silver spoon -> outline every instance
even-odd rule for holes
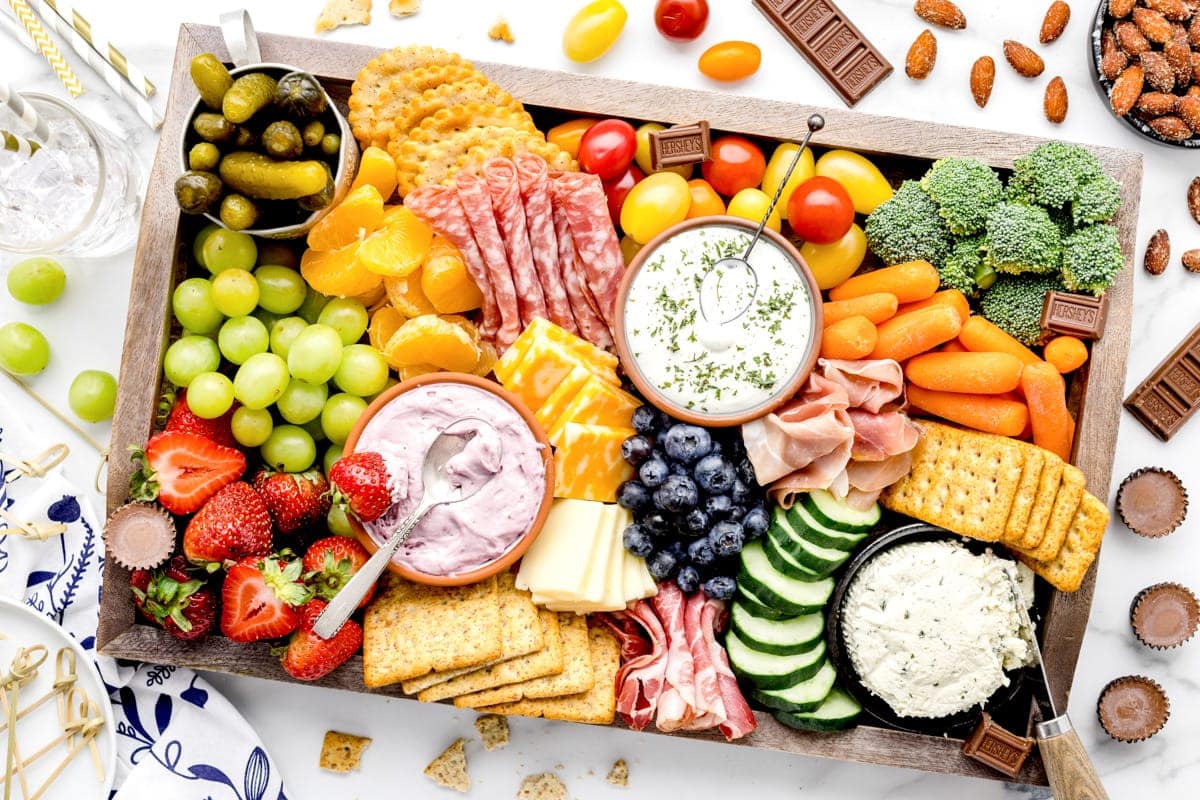
[[[465,478],[446,471],[447,464],[463,451],[474,438],[481,434],[495,439],[499,459],[502,455],[502,441],[493,425],[479,418],[465,417],[453,421],[434,439],[426,453],[422,467],[422,498],[411,514],[400,523],[392,534],[328,604],[313,626],[313,631],[322,639],[332,638],[341,628],[379,577],[396,552],[427,513],[436,506],[460,502],[474,495],[490,482],[499,469],[489,472],[483,480]]]
[[[721,326],[727,325],[740,317],[748,310],[756,295],[758,287],[758,278],[748,259],[779,199],[813,134],[824,127],[824,118],[818,114],[812,114],[807,121],[808,130],[774,194],[764,215],[743,255],[726,257],[718,260],[702,278],[699,295],[699,311],[706,321]],[[739,292],[746,300],[728,314],[720,316],[720,285],[727,280],[749,285],[749,290]]]

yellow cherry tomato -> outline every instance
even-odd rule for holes
[[[858,224],[852,224],[849,230],[840,239],[828,244],[803,243],[799,251],[813,274],[820,290],[830,289],[842,283],[857,271],[865,257],[867,246],[864,232]]]
[[[693,218],[707,216],[724,215],[726,211],[725,203],[713,187],[705,179],[694,179],[687,182],[691,198],[691,205],[686,218]]]
[[[581,8],[569,21],[563,34],[563,52],[570,60],[581,63],[591,62],[603,56],[613,45],[621,33],[627,18],[627,12],[623,5],[616,0],[593,0]]]
[[[649,175],[634,186],[626,197],[620,213],[620,224],[623,231],[637,243],[644,244],[669,227],[686,219],[691,200],[688,184],[680,175],[670,172],[660,172]]]
[[[553,127],[546,134],[547,141],[570,154],[571,158],[577,158],[583,136],[598,120],[594,118],[577,118]]]
[[[739,191],[731,198],[726,214],[751,220],[757,223],[762,220],[770,203],[771,197],[761,190],[753,188],[747,188]],[[767,221],[766,227],[777,232],[781,230],[781,220],[778,205],[772,212]]]
[[[619,243],[624,262],[626,265],[630,264],[637,253],[643,247],[644,246],[627,235],[621,238]]]
[[[698,66],[701,73],[714,80],[730,82],[740,80],[754,74],[759,68],[761,61],[761,50],[753,43],[742,41],[724,41],[716,44],[707,49],[700,57]]]
[[[822,155],[817,161],[814,174],[831,178],[839,182],[846,190],[850,196],[856,212],[862,214],[870,214],[881,204],[892,197],[893,191],[887,180],[876,166],[869,160],[860,154],[846,150],[831,150]]]
[[[769,196],[773,196],[781,182],[798,149],[798,145],[791,143],[782,143],[777,146],[768,163],[764,173],[761,188]],[[814,175],[814,161],[811,149],[806,148],[781,195],[777,208],[783,219],[787,219],[788,201],[796,187]]]
[[[656,171],[651,168],[650,145],[650,133],[664,130],[666,126],[656,123],[646,123],[636,128],[636,145],[635,162],[642,171],[648,175]],[[657,171],[667,171],[674,172],[680,175],[686,180],[691,177],[693,170],[693,165],[687,164],[663,168]]]

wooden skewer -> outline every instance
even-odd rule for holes
[[[28,789],[17,744],[16,727],[16,718],[19,693],[21,686],[36,677],[38,669],[45,660],[48,654],[44,645],[39,644],[28,648],[22,647],[18,649],[12,660],[9,673],[0,680],[0,698],[2,698],[9,732],[7,745],[4,790],[4,800],[10,800],[12,784],[11,778],[16,758],[16,769],[24,797],[28,797]]]
[[[67,754],[59,764],[47,777],[44,783],[31,795],[27,795],[27,800],[39,800],[61,774],[70,764],[78,753],[85,748],[85,742],[94,746],[94,739],[104,724],[103,716],[87,716],[79,732],[81,738],[73,743]],[[93,750],[95,757],[98,763],[98,752]],[[89,709],[95,708],[94,704],[88,703]]]

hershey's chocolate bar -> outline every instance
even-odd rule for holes
[[[1124,406],[1148,430],[1163,441],[1167,441],[1190,419],[1200,406],[1200,325],[1196,325],[1187,336],[1124,401]]]
[[[711,159],[711,143],[708,121],[700,121],[690,125],[678,125],[659,131],[649,133],[651,169],[656,171],[665,167],[698,163]]]
[[[1034,742],[1031,738],[1018,736],[998,725],[987,712],[983,712],[981,721],[963,745],[962,752],[969,757],[1014,778],[1019,774],[1024,763],[1032,749]]]
[[[1108,310],[1107,294],[1100,297],[1087,294],[1078,294],[1059,291],[1049,291],[1045,296],[1041,321],[1041,328],[1057,333],[1074,336],[1088,340],[1096,340],[1101,338],[1105,327]]]

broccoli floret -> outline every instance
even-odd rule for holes
[[[1108,222],[1117,212],[1120,201],[1120,184],[1103,173],[1097,177],[1081,183],[1075,197],[1070,204],[1072,220],[1076,226],[1092,223]]]
[[[1073,291],[1085,291],[1100,295],[1107,288],[1124,265],[1115,226],[1100,224],[1081,228],[1066,238],[1063,243],[1062,279],[1067,288]]]
[[[1045,294],[1052,290],[1061,290],[1063,286],[1057,275],[1000,275],[990,289],[983,293],[980,303],[980,309],[983,316],[1023,343],[1029,345],[1039,344],[1044,339],[1044,332],[1041,326],[1041,316]]]
[[[1030,273],[1049,273],[1058,269],[1061,261],[1061,236],[1058,228],[1044,208],[1006,201],[996,206],[988,216],[985,237],[986,263],[998,272],[1015,274]]]
[[[998,204],[1003,197],[1004,188],[997,174],[988,166],[977,160],[969,158],[950,158],[936,161],[921,180],[921,187],[938,205],[940,215],[946,222],[951,232],[957,235],[970,235],[982,230],[990,210]]]
[[[1008,185],[1008,198],[1020,202],[1031,202],[1052,208],[1061,208],[1077,196],[1080,185],[1101,177],[1103,173],[1100,163],[1093,155],[1081,146],[1059,142],[1047,142],[1014,162],[1013,172]]]
[[[949,255],[938,269],[942,288],[959,290],[970,298],[978,293],[977,275],[983,263],[983,235],[960,239],[955,242]]]
[[[906,180],[891,198],[882,204],[866,219],[865,232],[867,242],[872,251],[888,265],[915,260],[925,260],[939,267],[948,254],[952,243],[952,238],[949,230],[939,215],[936,203],[922,191],[919,182]]]

